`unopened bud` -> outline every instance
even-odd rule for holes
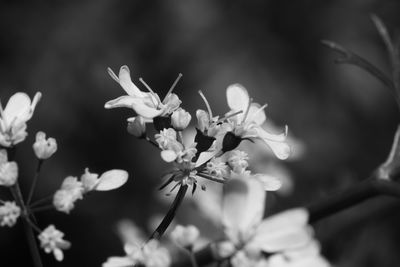
[[[146,125],[144,120],[143,117],[139,116],[132,118],[134,119],[128,122],[127,131],[131,134],[138,138],[144,138],[146,135]]]
[[[46,134],[43,132],[39,131],[36,135],[36,140],[34,144],[33,145],[33,149],[37,158],[42,159],[47,159],[51,157],[57,150],[57,143],[55,139],[53,138],[48,138],[46,141]]]
[[[172,125],[176,130],[181,131],[185,129],[189,124],[191,120],[191,116],[190,113],[181,108],[178,109],[172,113],[171,120]]]

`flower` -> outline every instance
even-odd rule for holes
[[[228,159],[227,161],[229,165],[233,170],[233,171],[237,173],[241,173],[249,166],[248,162],[249,158],[247,153],[243,151],[239,150],[233,150],[229,152]]]
[[[53,199],[53,204],[56,209],[61,212],[69,213],[74,207],[74,203],[78,200],[83,198],[84,188],[82,182],[78,181],[77,177],[69,176],[64,179],[64,180],[60,189],[55,192]]]
[[[2,203],[4,204],[0,206],[0,226],[6,226],[11,227],[15,224],[21,213],[21,211],[20,207],[16,205],[17,204],[13,201],[11,202],[9,201]]]
[[[135,116],[137,117],[130,118],[128,121],[127,131],[131,134],[138,138],[144,138],[146,135],[146,123],[144,118],[140,116]]]
[[[175,161],[178,163],[191,162],[195,156],[197,151],[196,148],[196,144],[192,143],[190,146],[186,147],[180,142],[177,139],[177,134],[175,130],[171,128],[160,130],[160,133],[155,135],[155,139],[161,149],[161,156],[165,162],[171,162]]]
[[[171,121],[172,125],[177,131],[181,131],[185,129],[189,124],[191,120],[191,116],[190,113],[181,108],[179,108],[173,112],[171,116]]]
[[[228,167],[225,162],[220,158],[222,157],[218,157],[216,158],[212,158],[206,165],[206,171],[211,175],[213,175],[219,178],[223,178],[228,172]]]
[[[196,241],[199,237],[200,234],[198,228],[193,225],[184,226],[180,225],[177,225],[171,233],[171,238],[175,243],[181,247],[191,249]]]
[[[42,160],[50,158],[57,150],[57,143],[55,139],[53,138],[48,138],[46,141],[46,134],[43,132],[39,131],[36,135],[36,140],[34,144],[33,145],[33,149],[37,158],[42,159]]]
[[[27,94],[19,92],[12,96],[3,110],[2,106],[0,102],[0,145],[6,147],[10,147],[24,141],[27,135],[26,128],[26,123],[32,116],[35,108],[37,104],[41,97],[41,93],[37,92],[33,98],[32,102]]]
[[[299,208],[290,210],[270,217],[263,220],[263,216],[266,194],[261,183],[256,179],[233,178],[225,184],[222,205],[222,222],[226,239],[224,242],[229,242],[233,244],[237,252],[241,252],[242,256],[238,255],[241,259],[233,257],[231,262],[234,267],[245,266],[240,264],[235,265],[235,262],[243,262],[244,257],[252,261],[260,262],[264,260],[262,252],[270,254],[281,253],[303,247],[312,241],[312,232],[307,224],[308,218],[308,212],[304,209]]]
[[[168,267],[171,263],[171,259],[168,250],[160,246],[159,242],[155,238],[146,243],[141,247],[137,245],[129,244],[125,244],[124,249],[127,256],[121,257],[109,257],[106,262],[102,264],[102,267],[123,267],[139,265],[143,265],[147,267]]]
[[[9,187],[15,184],[17,180],[18,176],[18,167],[17,163],[13,161],[11,162],[8,161],[7,151],[5,149],[1,149],[3,150],[0,150],[0,185]]]
[[[276,156],[280,159],[287,159],[290,153],[290,148],[285,141],[287,133],[287,126],[284,133],[276,135],[269,133],[260,126],[265,122],[266,118],[264,111],[266,105],[262,106],[256,103],[252,103],[247,91],[241,84],[233,84],[228,87],[226,92],[228,105],[231,110],[228,114],[235,114],[242,110],[242,113],[233,116],[228,119],[232,127],[231,133],[236,137],[240,138],[240,140],[235,139],[231,134],[227,134],[224,139],[229,137],[230,141],[229,143],[224,140],[224,146],[230,147],[224,151],[228,151],[233,149],[244,139],[260,139],[269,146]]]
[[[39,234],[38,238],[40,241],[41,246],[47,254],[52,252],[54,256],[57,261],[62,261],[64,257],[62,249],[63,250],[70,249],[71,243],[63,239],[64,235],[65,234],[55,228],[54,225],[50,225]]]
[[[156,93],[155,93],[146,85],[149,92],[143,92],[131,81],[129,66],[124,65],[120,69],[118,77],[116,75],[109,67],[108,72],[113,79],[120,84],[127,94],[113,100],[109,101],[105,104],[105,108],[108,109],[122,107],[132,108],[138,115],[143,117],[147,121],[151,122],[153,118],[170,114],[178,108],[181,102],[176,94],[169,92],[162,102],[159,97]],[[170,91],[174,88],[172,87]]]
[[[107,191],[119,188],[127,182],[129,176],[127,172],[123,170],[116,169],[110,170],[105,172],[99,176],[98,174],[94,173],[90,173],[88,168],[86,168],[85,173],[81,176],[81,180],[83,188],[83,192],[86,193],[93,190],[98,191]]]

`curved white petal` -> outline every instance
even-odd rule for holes
[[[285,142],[286,136],[286,132],[281,134],[276,135],[272,134],[269,133],[260,127],[255,127],[258,137],[266,143],[277,157],[282,160],[286,159],[290,156],[291,152],[290,146]]]
[[[161,152],[161,156],[164,161],[169,162],[173,162],[177,157],[177,153],[176,155],[175,151],[171,150],[164,150]]]
[[[253,122],[257,124],[257,125],[261,125],[265,122],[266,118],[266,116],[264,110],[266,106],[267,105],[261,106],[257,103],[252,103],[250,107],[247,115],[246,122]]]
[[[131,79],[129,67],[125,65],[121,67],[119,71],[119,82],[121,86],[128,94],[129,95],[139,97],[143,97],[143,92],[139,90],[139,88],[135,85],[134,84]]]
[[[201,152],[195,164],[195,167],[198,167],[205,163],[214,157],[218,154],[219,150],[215,150],[211,151],[207,151]]]
[[[126,256],[124,257],[109,257],[106,262],[102,264],[102,267],[130,267],[137,263],[132,260],[132,259]]]
[[[126,183],[128,179],[128,175],[127,171],[114,169],[115,170],[110,170],[102,174],[99,178],[94,190],[99,191],[107,191],[115,189],[120,187]]]
[[[259,181],[255,179],[237,178],[233,178],[224,185],[222,208],[222,223],[225,229],[225,233],[230,240],[235,243],[250,236],[256,225],[258,225],[262,219],[264,211],[266,193]]]
[[[304,246],[312,240],[312,231],[307,224],[308,220],[308,212],[304,209],[299,208],[286,211],[270,217],[263,220],[258,227],[251,243],[265,251],[270,253]]]
[[[242,85],[238,84],[233,84],[228,87],[226,92],[227,100],[228,105],[230,109],[236,112],[237,111],[243,111],[243,113],[236,115],[242,117],[243,115],[246,111],[248,107],[250,99],[250,98],[247,91]]]
[[[253,176],[260,181],[263,185],[264,190],[269,191],[275,191],[279,189],[282,185],[282,182],[277,178],[276,177],[264,174],[257,174]]]
[[[164,111],[163,109],[158,109],[154,107],[152,107],[148,105],[140,98],[136,98],[134,99],[133,100],[132,107],[136,112],[139,115],[145,118],[150,119],[161,115]]]
[[[6,125],[10,125],[11,123],[26,122],[30,117],[31,105],[31,101],[29,97],[26,93],[19,92],[11,96],[3,112],[3,118],[6,124]]]
[[[138,103],[137,102],[138,99],[132,96],[125,95],[127,96],[122,96],[112,100],[106,102],[104,107],[107,109],[117,108],[121,107],[132,108],[134,103]]]

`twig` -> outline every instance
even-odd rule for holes
[[[44,161],[41,159],[39,159],[37,165],[37,167],[35,173],[30,190],[28,196],[26,203],[26,204],[28,207],[32,199],[36,186],[40,172],[42,165]]]

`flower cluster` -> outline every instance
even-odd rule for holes
[[[18,176],[18,166],[16,162],[14,161],[8,161],[8,155],[6,150],[1,148],[0,153],[0,186],[4,186],[8,187],[12,186],[16,183]]]
[[[0,207],[0,226],[6,226],[11,227],[15,224],[21,213],[21,211],[20,207],[16,205],[17,204],[13,201],[8,201],[3,203]]]

